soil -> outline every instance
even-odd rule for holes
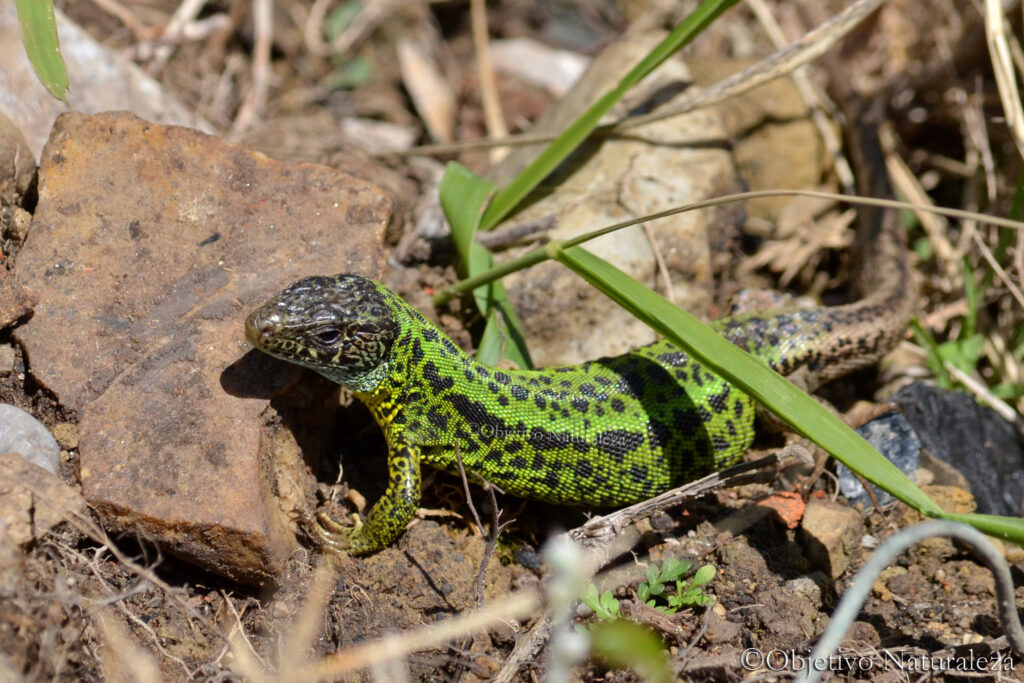
[[[0,674],[28,680],[110,679],[131,672],[141,679],[249,680],[264,670],[286,676],[302,663],[444,622],[480,605],[493,605],[515,590],[538,586],[545,575],[539,554],[553,532],[578,527],[592,512],[497,497],[504,528],[493,548],[478,527],[459,478],[431,471],[425,480],[421,515],[394,546],[365,558],[342,557],[318,575],[323,559],[308,545],[294,555],[276,587],[245,587],[165,556],[143,538],[107,538],[97,526],[68,522],[41,536],[23,555],[0,558]],[[737,527],[736,520],[775,491],[798,490],[804,497],[834,494],[831,479],[784,476],[717,492],[649,520],[637,544],[597,581],[621,600],[634,600],[647,564],[675,557],[716,567],[716,578],[705,588],[714,606],[684,608],[670,619],[677,631],[663,634],[673,661],[693,680],[737,680],[747,677],[740,655],[749,648],[806,654],[871,548],[853,548],[850,567],[837,578],[811,561],[801,531],[773,512]],[[386,20],[370,25],[345,58],[313,55],[301,32],[313,2],[282,2],[274,4],[276,34],[271,59],[272,84],[266,108],[242,140],[277,158],[321,161],[350,170],[357,155],[336,133],[341,117],[356,115],[409,127],[428,142],[400,77],[394,46],[401,39],[425,40],[439,55],[458,102],[455,136],[461,140],[485,137],[467,3],[399,3]],[[981,21],[974,7],[935,11],[928,2],[908,0],[887,6],[867,30],[856,32],[861,56],[858,88],[905,83],[891,117],[917,173],[929,173],[942,204],[960,206],[978,178],[936,174],[933,156],[961,159],[960,109],[947,95],[961,92],[980,108],[997,100],[987,60],[968,45]],[[947,540],[932,540],[904,554],[879,579],[842,649],[856,659],[883,652],[930,653],[963,644],[988,644],[1001,636],[991,575],[963,548]],[[229,129],[249,89],[254,30],[250,3],[225,0],[207,5],[202,16],[226,12],[232,23],[208,39],[182,42],[156,75],[167,88],[222,129]],[[491,37],[528,37],[591,54],[637,21],[671,22],[648,2],[555,3],[513,0],[487,6]],[[529,614],[406,656],[346,675],[353,680],[403,675],[422,681],[491,679],[543,610]],[[458,302],[437,311],[430,306],[429,292],[456,279],[455,254],[438,241],[404,265],[392,264],[384,281],[441,325],[463,347],[471,350],[482,328],[468,305]],[[366,426],[339,448],[345,484],[332,485],[338,466],[327,463],[318,474],[323,497],[377,499],[385,482],[385,444],[363,408],[354,403],[345,420]],[[367,175],[394,196],[397,210],[387,239],[392,250],[416,226],[432,169],[422,163],[394,156]],[[738,8],[689,49],[687,57],[760,56],[771,51],[751,14]],[[21,349],[16,347],[13,373],[0,376],[0,401],[24,407],[50,428],[77,419],[34,381]],[[126,51],[144,40],[94,3],[56,3],[101,42]],[[503,76],[497,85],[505,117],[516,133],[552,99],[535,87]],[[833,250],[817,259],[790,283],[795,290],[835,291],[843,256]],[[826,392],[838,409],[847,410],[893,378],[872,369]],[[862,510],[863,539],[880,541],[907,522],[905,505]],[[944,308],[957,297],[932,260],[918,264],[928,311]],[[743,276],[746,254],[739,254],[719,276],[721,289],[775,281],[776,273],[763,267]],[[1006,214],[1019,161],[999,158],[990,213]],[[164,26],[177,3],[123,3],[144,26]],[[635,674],[587,661],[576,670],[580,680],[636,680]],[[798,36],[803,20],[794,8],[771,2],[786,31]],[[543,650],[518,671],[515,680],[537,680],[549,662]],[[473,486],[473,504],[490,531],[493,504],[489,494]],[[987,318],[997,333],[1009,327],[1005,305],[990,299]],[[62,454],[61,475],[77,487],[77,453],[72,447]],[[331,85],[362,64],[372,64],[372,75],[345,88]],[[17,241],[1,242],[4,269],[17,269]],[[782,436],[761,438],[751,460],[781,446]],[[1024,555],[1007,551],[1016,583],[1024,580]],[[470,151],[457,159],[482,171],[487,153]],[[839,674],[843,680],[864,680],[878,672],[849,667]],[[228,96],[212,97],[217,78],[231,71]],[[930,67],[941,53],[959,68],[940,73]],[[927,126],[914,117],[920,107],[931,108]],[[988,132],[1001,143],[1009,134],[998,126]],[[330,583],[318,601],[317,576]],[[10,343],[11,328],[0,330],[0,344]],[[764,240],[749,230],[747,244]],[[583,608],[579,621],[594,620]]]

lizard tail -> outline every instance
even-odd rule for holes
[[[858,244],[861,258],[856,280],[863,298],[850,304],[806,310],[769,311],[736,316],[720,321],[716,326],[734,343],[750,352],[784,375],[799,375],[806,388],[811,389],[853,370],[872,364],[898,344],[909,322],[915,300],[915,295],[910,276],[906,238],[898,213],[893,209],[858,205]],[[850,117],[849,133],[851,158],[859,181],[859,190],[863,195],[887,199],[892,197],[877,131],[877,109],[865,109]]]

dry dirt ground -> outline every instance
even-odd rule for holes
[[[14,573],[0,574],[0,648],[8,669],[29,680],[110,678],[130,669],[141,679],[232,679],[263,667],[282,669],[391,634],[447,620],[468,609],[542,580],[539,550],[553,529],[570,529],[585,521],[588,512],[501,498],[502,519],[515,521],[502,531],[480,587],[477,583],[488,542],[475,527],[459,478],[433,472],[425,485],[424,513],[395,546],[366,558],[339,560],[319,623],[302,610],[315,586],[316,553],[297,552],[276,589],[241,586],[162,555],[143,538],[102,539],[92,526],[65,524],[34,542]],[[718,574],[707,589],[716,606],[679,611],[665,642],[690,679],[742,679],[739,654],[748,647],[803,650],[820,629],[867,552],[855,548],[851,567],[836,580],[810,559],[798,532],[770,513],[745,521],[743,510],[781,488],[829,498],[835,485],[824,476],[810,483],[779,479],[721,491],[648,523],[637,546],[601,581],[621,599],[632,599],[647,560],[672,556],[715,565]],[[239,137],[276,158],[320,161],[352,171],[363,156],[337,130],[341,118],[358,115],[414,130],[418,142],[428,142],[398,70],[394,46],[407,37],[431,44],[456,95],[455,138],[464,140],[486,136],[467,2],[395,3],[351,33],[345,53],[312,52],[306,27],[323,36],[338,7],[318,1],[275,3],[268,101]],[[904,158],[941,204],[975,207],[1003,216],[1008,212],[1020,169],[1019,156],[984,153],[1006,149],[1006,127],[993,122],[998,102],[974,4],[893,0],[846,48],[858,61],[858,88],[895,92],[889,112]],[[963,548],[939,539],[905,553],[878,582],[844,647],[857,655],[897,647],[927,652],[1000,637],[991,577]],[[225,132],[239,119],[251,88],[255,32],[249,0],[209,2],[201,15],[226,14],[228,24],[199,40],[181,40],[156,75],[168,89]],[[491,37],[532,37],[591,55],[637,21],[666,26],[683,11],[672,3],[510,0],[487,8]],[[486,680],[494,674],[539,612],[350,677],[395,676],[404,666],[410,680]],[[97,39],[150,65],[146,30],[165,25],[178,3],[151,1],[57,3]],[[355,436],[340,449],[347,485],[372,502],[385,482],[385,444],[360,405],[348,414]],[[388,241],[392,249],[416,223],[416,207],[429,176],[413,159],[389,158],[373,176],[397,201]],[[742,6],[686,52],[689,58],[760,57],[771,50],[750,11]],[[455,254],[440,247],[391,268],[386,281],[421,307],[429,305],[426,292],[455,279]],[[963,288],[935,258],[919,259],[924,311],[938,312],[928,324],[939,336],[956,335],[955,315],[963,309]],[[49,427],[76,419],[36,385],[19,354],[12,374],[0,377],[0,401],[26,406]],[[538,88],[500,77],[497,92],[513,133],[542,111],[551,98]],[[816,3],[769,4],[791,38],[828,13]],[[882,539],[906,522],[907,510],[900,504],[864,512],[864,534]],[[984,303],[982,321],[995,339],[1021,320],[995,289]],[[458,343],[471,349],[479,324],[458,304],[440,312],[440,322]],[[871,370],[828,394],[842,411],[889,379]],[[794,290],[829,286],[840,256],[828,253],[790,283]],[[632,680],[634,675],[589,662],[577,670],[582,680]],[[518,680],[536,679],[546,661],[542,652],[519,671]],[[486,153],[472,150],[457,157],[474,169],[486,165]],[[485,521],[492,517],[488,495],[474,488],[475,504]],[[61,467],[67,482],[76,482],[74,448]],[[4,244],[5,267],[17,269],[17,243]],[[989,122],[985,142],[969,137],[980,117]],[[741,257],[721,277],[727,287],[743,269]],[[771,436],[758,444],[759,455],[783,442]],[[918,254],[929,251],[928,236],[917,228]],[[929,108],[928,125],[918,125],[914,116],[921,107]],[[326,464],[319,480],[331,483],[338,469]],[[775,282],[775,274],[760,268],[754,282]],[[1024,568],[1017,554],[1013,577],[1020,583]],[[320,26],[309,16],[331,5]],[[998,363],[985,356],[979,365],[994,369]],[[870,674],[846,671],[850,681]]]

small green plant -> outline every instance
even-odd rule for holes
[[[974,270],[965,259],[962,265],[967,314],[962,319],[959,333],[955,338],[940,343],[916,319],[912,321],[912,327],[916,340],[928,352],[927,365],[936,377],[940,386],[947,389],[953,389],[957,386],[945,364],[949,363],[962,372],[969,374],[975,371],[981,357],[983,339],[983,335],[977,331],[979,304],[988,282],[978,283]]]
[[[595,584],[591,583],[580,597],[583,602],[594,611],[595,615],[602,621],[610,621],[620,618],[620,614],[619,601],[614,597],[610,591],[599,592]]]
[[[374,66],[370,60],[361,56],[352,56],[348,50],[340,52],[332,50],[330,57],[333,69],[322,81],[322,85],[329,90],[352,90],[368,82],[372,75]],[[332,45],[350,27],[364,9],[364,3],[357,0],[348,0],[337,7],[328,15],[323,25],[327,44]]]
[[[703,607],[713,603],[713,598],[702,593],[703,587],[712,581],[716,573],[715,567],[709,564],[701,567],[688,582],[682,579],[689,571],[692,563],[668,557],[660,568],[654,564],[648,566],[646,574],[647,580],[640,584],[637,591],[639,599],[647,605],[667,614],[673,614],[683,607],[698,606]],[[595,584],[591,583],[580,597],[581,601],[591,609],[599,621],[613,621],[621,617],[620,604],[610,591],[599,592]],[[666,592],[675,583],[675,593]]]
[[[692,565],[689,561],[682,561],[668,557],[660,568],[654,564],[647,566],[647,580],[639,585],[637,592],[639,599],[649,606],[671,615],[681,608],[689,606],[707,606],[714,600],[711,596],[703,594],[702,588],[713,580],[716,572],[715,567],[709,564],[702,566],[688,582],[682,581]],[[675,582],[675,594],[666,594],[666,584],[670,585]],[[666,604],[658,604],[659,599],[663,600]]]

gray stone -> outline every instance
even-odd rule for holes
[[[890,412],[881,415],[854,430],[910,478],[920,466],[921,441],[902,413]],[[842,463],[838,463],[837,468],[841,491],[850,503],[873,504],[870,496],[859,479]],[[891,495],[877,486],[871,485],[876,499],[881,506],[887,504],[895,500]]]
[[[45,426],[24,410],[8,404],[0,404],[0,453],[17,453],[25,460],[38,466],[53,475],[57,474],[60,456],[60,446]]]

